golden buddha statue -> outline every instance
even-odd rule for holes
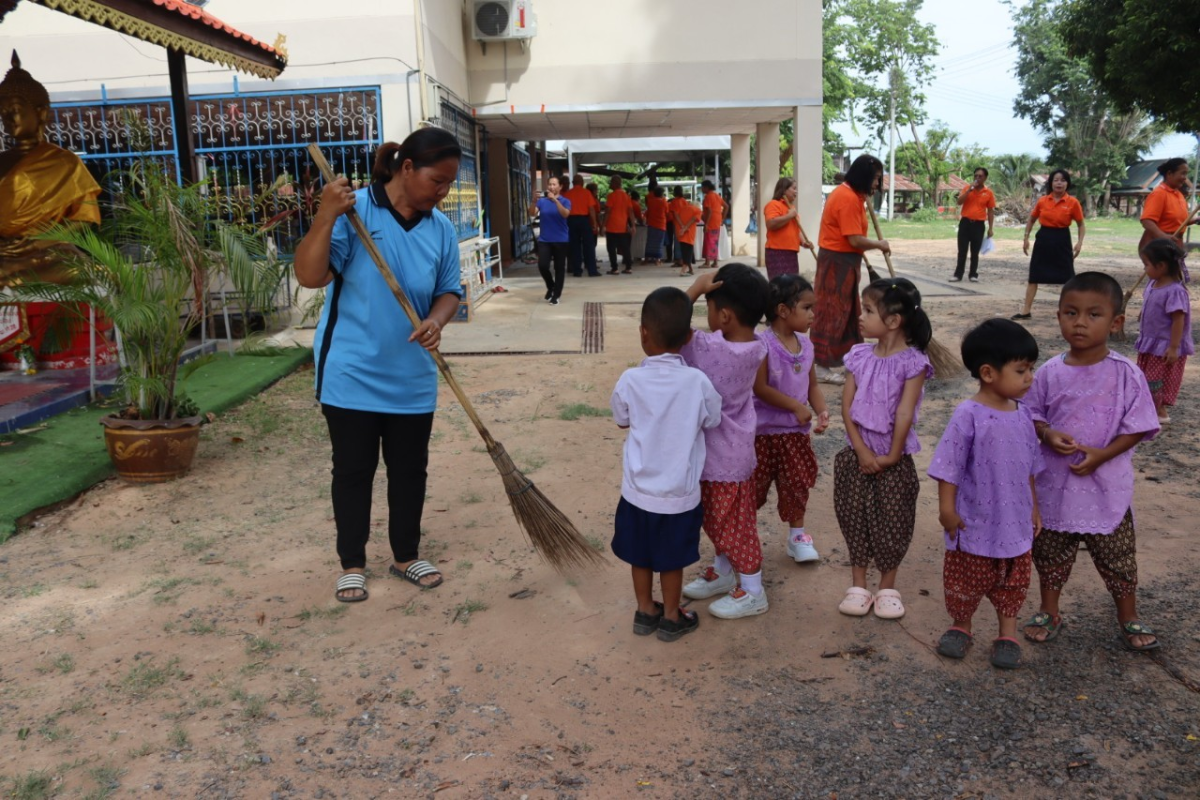
[[[14,148],[0,152],[0,287],[25,279],[54,280],[62,253],[51,243],[31,238],[53,224],[66,221],[99,223],[100,215],[96,200],[101,190],[78,156],[44,140],[51,102],[47,90],[20,66],[19,57],[14,49],[11,68],[0,83],[0,124],[16,144]]]

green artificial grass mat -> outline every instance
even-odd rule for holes
[[[0,436],[0,452],[0,544],[16,532],[17,521],[32,512],[69,499],[115,473],[107,454],[99,419],[113,410],[112,406],[89,405],[54,416],[34,428],[46,427],[31,433]],[[204,413],[221,413],[247,400],[312,359],[311,348],[282,348],[277,355],[219,356],[196,371],[186,382],[186,390]]]

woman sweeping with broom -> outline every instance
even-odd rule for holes
[[[426,351],[438,348],[442,329],[456,313],[461,289],[457,234],[448,219],[435,208],[457,177],[461,152],[454,135],[432,126],[414,132],[402,144],[386,143],[378,149],[370,187],[353,192],[345,177],[325,184],[319,210],[295,254],[294,266],[298,284],[310,288],[329,287],[314,341],[316,393],[328,426],[333,456],[332,500],[337,534],[337,550],[343,571],[334,594],[341,603],[367,600],[365,572],[373,482],[381,446],[388,477],[389,536],[393,560],[388,572],[426,590],[442,584],[442,574],[419,555],[429,442],[437,399],[437,367]],[[353,208],[362,219],[422,321],[414,329],[345,216]]]

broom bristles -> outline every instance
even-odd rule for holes
[[[934,379],[945,379],[954,377],[960,374],[964,368],[961,362],[950,349],[935,339],[931,339],[925,349],[925,353],[934,367]]]
[[[512,510],[519,526],[537,552],[560,573],[572,567],[581,568],[603,563],[603,557],[578,531],[573,524],[516,466],[501,444],[493,441],[489,445],[489,453],[501,475]]]

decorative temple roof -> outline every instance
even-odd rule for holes
[[[272,80],[286,68],[287,55],[282,34],[272,46],[234,28],[199,7],[180,0],[27,0],[35,3],[169,49],[177,50],[195,58]],[[18,0],[0,0],[0,17],[14,6]]]

